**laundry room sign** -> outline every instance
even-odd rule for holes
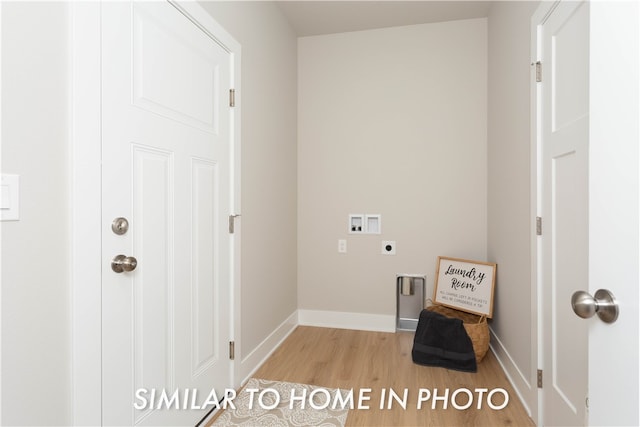
[[[496,264],[442,256],[438,258],[436,269],[434,295],[433,302],[449,307],[471,313],[492,317]]]

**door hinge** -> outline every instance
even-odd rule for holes
[[[536,82],[542,82],[542,65],[541,61],[537,61],[535,64],[535,70],[536,78]]]
[[[234,234],[235,230],[235,218],[240,216],[240,214],[233,214],[229,215],[229,234]]]
[[[542,234],[542,218],[538,216],[536,218],[536,234],[537,236],[541,236]]]
[[[229,344],[229,356],[230,360],[234,360],[235,358],[235,343],[234,341],[230,341]]]
[[[537,387],[539,388],[543,388],[543,370],[539,369],[538,371],[537,369]]]
[[[235,107],[235,89],[230,89],[229,92],[229,106],[231,107]]]

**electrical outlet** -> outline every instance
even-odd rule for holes
[[[381,253],[385,255],[395,255],[396,253],[396,242],[394,241],[382,241],[381,249]]]
[[[339,239],[338,242],[338,252],[341,253],[346,253],[347,251],[347,241],[344,239]]]

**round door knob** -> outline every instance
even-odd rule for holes
[[[571,300],[572,307],[575,314],[582,318],[589,318],[596,314],[603,321],[607,323],[612,323],[616,321],[619,313],[618,304],[615,298],[611,292],[604,289],[599,289],[593,297],[588,293],[584,291],[578,291],[573,294]]]
[[[137,261],[135,257],[130,256],[128,257],[124,255],[118,255],[114,257],[111,263],[112,270],[117,273],[128,272],[135,270],[137,266]]]
[[[575,314],[582,318],[591,318],[596,312],[597,303],[593,297],[588,293],[584,291],[576,291],[572,296],[571,302],[573,310]]]

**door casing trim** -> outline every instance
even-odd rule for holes
[[[531,210],[530,214],[531,258],[531,307],[533,331],[531,341],[532,345],[530,383],[536,387],[537,371],[543,368],[543,312],[544,308],[542,298],[543,294],[542,269],[542,252],[541,236],[536,235],[536,217],[542,217],[542,184],[541,139],[540,110],[541,90],[540,85],[536,81],[536,69],[535,64],[543,58],[540,49],[541,27],[558,5],[559,1],[553,2],[542,2],[531,17],[531,35],[530,40],[531,66],[530,89],[530,160],[530,185],[530,202]],[[544,417],[542,388],[536,388],[531,395],[531,415],[536,425],[540,425]],[[544,234],[544,217],[542,228]]]

